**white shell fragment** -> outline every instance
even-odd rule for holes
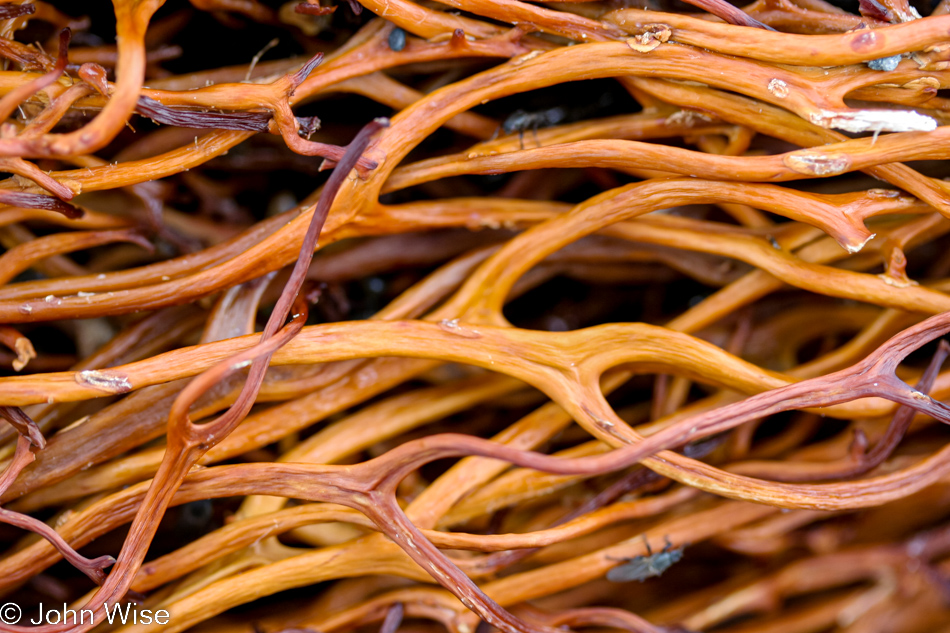
[[[790,169],[801,174],[815,176],[827,176],[843,173],[851,167],[851,159],[845,154],[831,154],[811,153],[807,151],[788,153],[783,159],[783,163]]]
[[[811,122],[822,127],[842,130],[855,133],[866,132],[894,132],[933,131],[937,126],[937,120],[914,111],[904,110],[883,110],[866,110],[836,111],[822,110],[809,116]]]
[[[79,371],[75,376],[76,383],[83,384],[114,394],[126,393],[132,390],[132,385],[126,376],[110,374],[94,370]]]
[[[789,89],[787,83],[780,79],[772,78],[767,87],[768,91],[777,98],[786,98],[789,93]]]

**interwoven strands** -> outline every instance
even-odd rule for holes
[[[518,0],[377,1],[135,0],[60,3],[0,2],[0,204],[0,444],[0,632],[260,633],[564,631],[790,633],[950,631],[950,380],[943,365],[950,348],[950,166],[950,5],[870,0],[842,8],[819,0],[761,0],[740,8],[719,0],[642,5],[622,0],[529,3]]]

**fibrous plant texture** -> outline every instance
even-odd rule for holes
[[[96,628],[124,633],[547,632],[570,630],[775,632],[950,632],[950,406],[950,369],[943,370],[950,324],[950,140],[950,5],[870,0],[845,8],[819,0],[759,0],[741,8],[720,0],[525,2],[521,0],[352,0],[338,5],[310,0],[123,0],[65,3],[13,0],[0,8],[0,246],[0,498],[0,632],[78,633]]]

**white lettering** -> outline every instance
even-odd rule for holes
[[[131,603],[125,605],[125,611],[122,613],[122,606],[124,605],[117,604],[113,606],[111,611],[108,604],[104,605],[108,622],[111,626],[116,620],[117,615],[123,625],[127,623],[127,620],[131,610]],[[134,612],[131,620],[135,621]]]

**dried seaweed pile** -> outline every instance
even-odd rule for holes
[[[1,631],[81,632],[97,625],[124,633],[346,631],[549,632],[559,630],[794,632],[950,631],[950,411],[950,369],[942,371],[950,322],[950,115],[950,2],[914,7],[905,0],[864,0],[850,12],[821,0],[759,0],[740,9],[720,0],[646,7],[618,0],[532,4],[518,0],[351,0],[341,5],[253,0],[118,0],[92,3],[0,3],[0,190],[0,414],[0,504]],[[169,620],[103,625],[106,610],[129,602],[141,614],[167,610]],[[82,621],[48,612],[65,603],[95,615]]]

